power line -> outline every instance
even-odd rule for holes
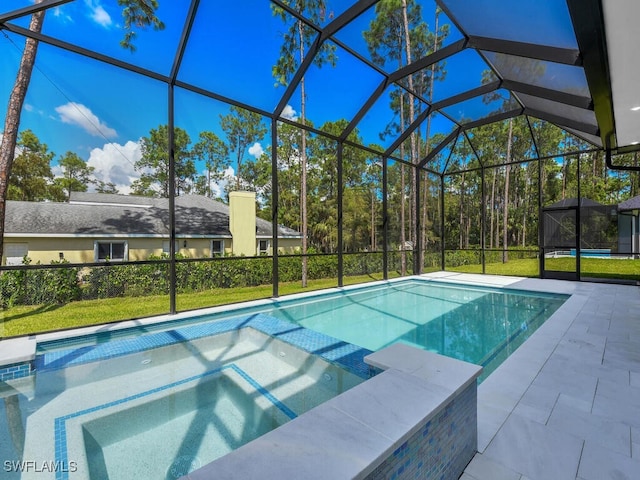
[[[119,148],[119,144],[110,141],[100,128],[100,127],[93,122],[91,118],[86,115],[78,106],[79,104],[71,99],[41,68],[36,64],[34,66],[38,71],[68,102],[95,130],[99,136],[103,138],[105,142],[111,144],[119,155],[133,167],[135,168],[135,163],[131,161],[127,155]],[[16,49],[22,55],[23,51],[7,34],[4,30],[3,33],[4,36]]]

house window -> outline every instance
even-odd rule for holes
[[[28,243],[6,243],[5,246],[6,265],[21,265],[23,262],[23,258],[28,255]]]
[[[224,240],[212,240],[211,243],[211,256],[213,257],[217,257],[224,256]]]
[[[269,248],[270,244],[269,240],[259,240],[258,243],[258,255],[268,255],[269,253]]]
[[[163,240],[163,250],[162,248],[163,253],[167,254],[168,256],[170,253],[170,242],[169,240],[165,240],[164,242]],[[178,242],[177,239],[174,243],[175,247],[175,252],[178,252],[180,247]]]
[[[96,262],[107,261],[126,261],[128,256],[128,245],[126,241],[119,241],[113,242],[103,241],[95,242],[94,252],[95,260]]]

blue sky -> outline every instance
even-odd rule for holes
[[[167,88],[165,84],[40,43],[37,62],[22,117],[21,130],[29,128],[59,156],[73,150],[96,168],[96,176],[105,181],[114,181],[125,194],[128,184],[138,176],[132,167],[140,155],[138,140],[152,129],[167,123]],[[267,111],[273,111],[285,89],[275,85],[272,68],[278,57],[285,26],[281,19],[272,15],[269,2],[265,0],[225,1],[201,1],[178,79]],[[122,36],[122,15],[116,0],[77,0],[47,13],[43,33],[165,75],[169,74],[190,2],[161,0],[158,14],[167,26],[163,31],[140,31],[135,43],[138,50],[133,53],[118,46]],[[340,47],[336,47],[337,66],[312,67],[306,75],[307,117],[318,127],[328,120],[350,119],[384,78]],[[229,105],[176,89],[176,125],[186,129],[195,143],[199,131],[210,130],[223,137],[218,116],[228,113]],[[447,81],[437,86],[435,100],[479,86],[482,72],[487,67],[474,51],[465,51],[447,61]],[[20,35],[0,35],[0,106],[5,106],[15,77],[24,42]],[[359,129],[365,144],[376,143],[389,146],[393,139],[380,140],[379,134],[394,118],[387,95],[383,95],[361,122]],[[337,38],[365,57],[369,57],[362,33],[373,17],[373,9],[339,32]],[[446,111],[454,118],[481,116],[488,106],[469,103]],[[432,122],[431,133],[449,133],[455,125],[440,115]],[[328,0],[329,11],[334,18],[353,2]],[[3,0],[0,13],[28,5],[32,0]],[[431,26],[434,13],[434,1],[422,0],[424,20]],[[300,112],[300,94],[296,91],[286,112],[293,117]],[[250,150],[255,156],[268,147],[270,140],[267,136]],[[462,38],[453,25],[445,45]],[[27,27],[28,18],[14,22]],[[451,0],[454,10],[459,0]],[[449,22],[442,15],[439,23]],[[384,65],[389,72],[394,65]],[[496,2],[484,0],[479,4]]]

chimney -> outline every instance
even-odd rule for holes
[[[257,251],[256,238],[256,213],[255,192],[234,191],[229,193],[229,227],[232,237],[232,249],[233,255],[240,256],[255,256]]]

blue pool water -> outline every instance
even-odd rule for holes
[[[0,439],[0,457],[16,462],[37,461],[38,478],[64,480],[99,478],[176,478],[209,462],[361,382],[371,373],[362,360],[365,355],[397,341],[484,366],[485,378],[557,310],[569,296],[449,284],[410,279],[282,300],[258,302],[249,308],[225,309],[217,314],[191,318],[39,344],[31,375],[0,383]],[[30,477],[17,468],[2,473],[7,480]],[[48,462],[55,462],[56,471],[41,472]]]
[[[360,358],[364,352],[315,332],[291,332],[291,324],[263,315],[248,315],[233,320],[186,326],[169,331],[113,340],[99,339],[57,343],[56,349],[46,345],[35,361],[35,371],[32,375],[0,383],[0,455],[7,463],[0,478],[7,480],[33,478],[54,480],[133,479],[147,480],[179,478],[251,441],[363,381],[364,372],[352,373],[339,365],[339,357],[347,361],[352,354]],[[295,343],[313,345],[335,353],[334,358],[312,354]]]
[[[611,257],[611,249],[605,249],[581,249],[580,253],[581,257],[598,257],[607,258]],[[575,249],[570,249],[570,256],[575,257],[577,250]]]
[[[266,314],[291,322],[367,349],[375,351],[393,343],[400,342],[483,366],[485,377],[503,361],[560,307],[569,296],[563,295],[447,284],[414,280],[409,280],[381,286],[318,296],[302,300],[282,302],[265,311]]]

